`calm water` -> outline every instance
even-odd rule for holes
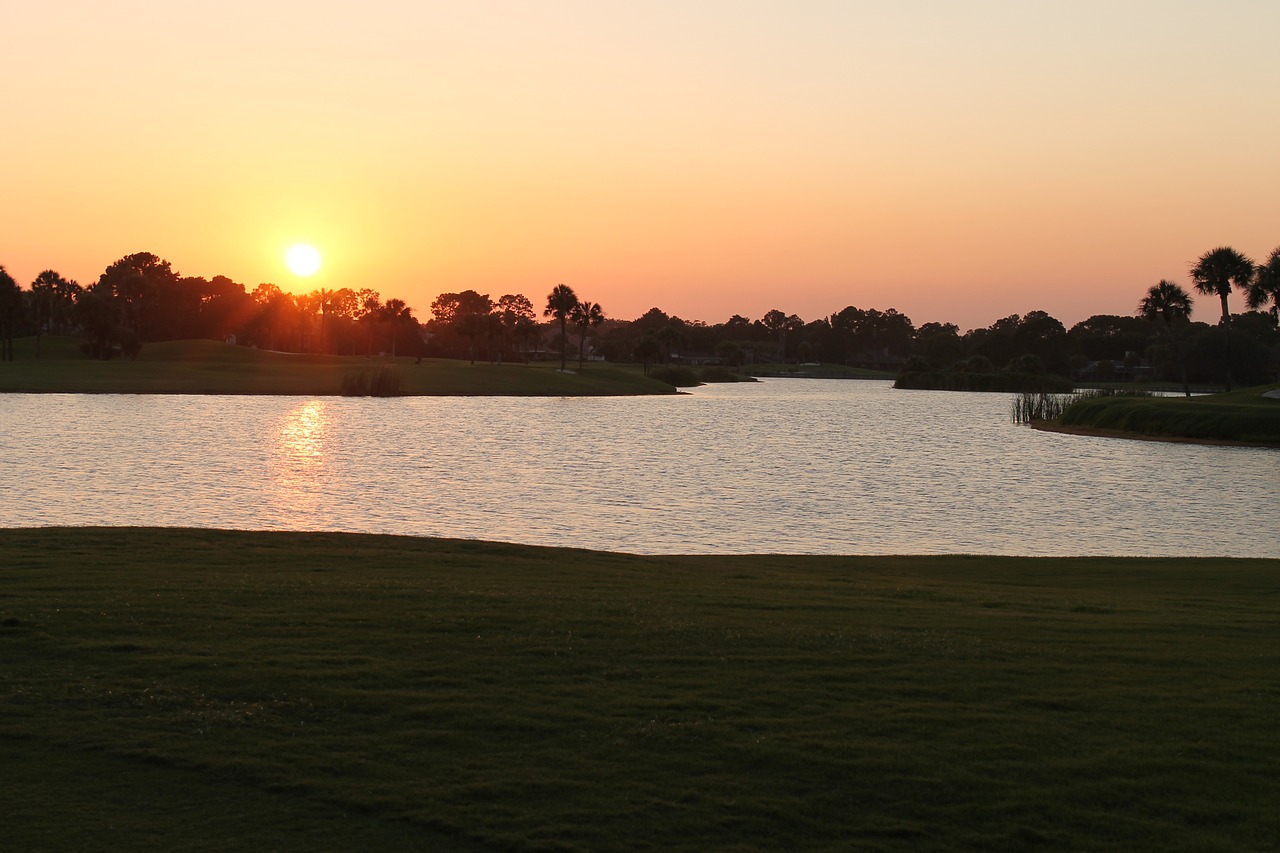
[[[47,525],[141,525],[355,531],[490,539],[646,553],[942,553],[1280,556],[1280,530],[1273,518],[1280,487],[1280,451],[1155,443],[1044,434],[1009,422],[1009,395],[895,391],[887,383],[776,379],[754,384],[709,386],[678,397],[538,399],[488,398],[317,399],[282,397],[0,395],[0,527]]]

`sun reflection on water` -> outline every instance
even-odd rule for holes
[[[292,410],[286,417],[278,433],[277,451],[279,456],[297,466],[307,467],[323,465],[324,459],[323,452],[328,424],[323,401],[313,400],[305,403]]]
[[[318,505],[319,499],[316,481],[324,468],[326,460],[326,445],[329,439],[330,425],[323,400],[312,400],[301,404],[289,411],[280,422],[270,460],[273,502],[277,511],[286,517],[305,517],[313,514]]]

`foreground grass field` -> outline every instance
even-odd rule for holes
[[[1280,386],[1261,386],[1232,392],[1193,397],[1102,397],[1081,400],[1068,407],[1059,420],[1060,426],[1151,437],[1230,442],[1280,446],[1280,399],[1262,395]]]
[[[17,850],[433,849],[438,850],[1263,850],[1280,839],[1280,619],[1280,560],[988,558],[643,557],[470,542],[345,535],[118,529],[0,530],[0,805],[5,846]]]
[[[414,358],[332,356],[268,352],[211,341],[183,341],[147,344],[136,360],[95,361],[82,356],[74,339],[45,337],[40,358],[34,358],[34,338],[17,341],[15,362],[0,362],[0,392],[255,394],[326,396],[341,394],[347,376],[375,373],[381,367],[394,366],[404,395],[576,396],[662,394],[675,392],[671,386],[643,376],[640,371],[593,364],[580,371],[559,372],[557,363],[496,365],[430,358],[419,364]]]

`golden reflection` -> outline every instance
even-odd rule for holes
[[[284,418],[277,433],[270,462],[274,501],[277,511],[287,518],[308,518],[318,507],[316,480],[324,466],[329,424],[324,401],[313,400],[301,404],[289,412]]]
[[[327,425],[323,401],[314,400],[301,405],[288,414],[278,434],[277,451],[281,457],[290,461],[293,465],[307,467],[323,464],[323,447]]]

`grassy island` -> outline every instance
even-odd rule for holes
[[[209,341],[182,341],[146,344],[137,358],[102,361],[83,357],[74,338],[45,338],[41,343],[41,358],[34,358],[33,339],[20,340],[17,361],[0,363],[0,392],[216,394],[340,395],[386,369],[393,370],[397,394],[455,396],[551,396],[634,395],[674,393],[673,386],[644,376],[637,370],[594,364],[585,369],[560,372],[556,363],[498,365],[441,359],[395,358],[279,353]]]
[[[1280,693],[1280,560],[931,557],[645,557],[475,542],[350,535],[135,529],[0,530],[0,745],[6,845],[19,850],[411,849],[465,850],[1259,850],[1280,838],[1280,743],[1274,730]]]
[[[1117,396],[1086,397],[1069,405],[1058,419],[1047,425],[1068,430],[1135,437],[1280,446],[1280,399],[1264,395],[1280,386],[1261,386],[1227,393],[1191,397]]]

